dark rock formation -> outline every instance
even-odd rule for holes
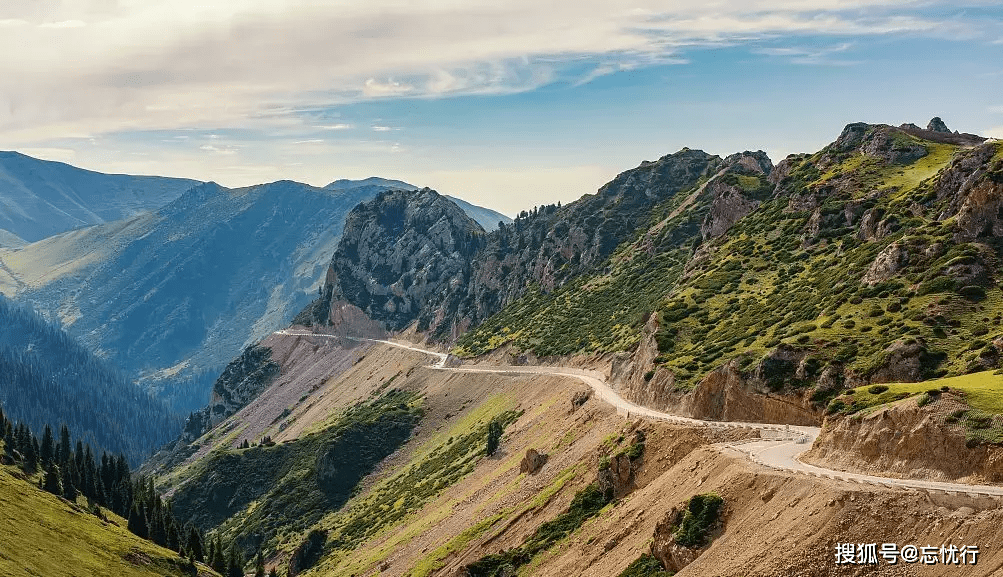
[[[531,448],[527,450],[526,454],[520,463],[520,473],[535,474],[541,469],[548,459],[548,455],[540,453],[534,449]]]
[[[933,117],[928,124],[926,129],[930,131],[936,132],[947,133],[951,133],[951,131],[940,117]]]
[[[319,560],[322,553],[324,544],[327,538],[327,532],[322,530],[314,530],[310,532],[306,538],[295,550],[290,558],[288,568],[288,576],[293,577],[311,568]]]

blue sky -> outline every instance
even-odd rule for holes
[[[1003,9],[991,2],[831,0],[626,2],[577,0],[486,2],[235,0],[221,2],[110,0],[14,0],[0,5],[0,147],[103,171],[184,176],[239,186],[287,178],[319,185],[338,179],[378,175],[424,185],[508,213],[593,192],[617,173],[686,146],[724,155],[746,149],[765,149],[776,162],[788,153],[817,150],[835,138],[846,122],[920,123],[938,114],[953,129],[1003,137]]]

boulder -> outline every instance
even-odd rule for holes
[[[548,455],[539,453],[536,449],[531,448],[527,450],[526,454],[520,463],[520,473],[534,474],[538,472],[546,462],[548,458]]]

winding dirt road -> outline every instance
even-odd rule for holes
[[[743,442],[717,444],[719,450],[740,454],[760,465],[777,470],[866,485],[929,491],[951,494],[962,494],[1003,498],[1003,486],[973,485],[956,483],[892,478],[846,472],[823,468],[802,462],[799,457],[809,449],[820,433],[819,427],[793,426],[762,423],[707,421],[669,414],[635,404],[625,399],[604,380],[604,375],[598,372],[571,368],[540,366],[502,366],[484,367],[462,366],[454,367],[446,366],[448,358],[447,354],[387,340],[366,339],[297,331],[281,330],[274,333],[282,335],[329,338],[380,343],[431,355],[439,360],[431,369],[458,372],[510,374],[531,374],[577,378],[589,386],[597,397],[628,417],[636,416],[654,420],[667,421],[699,427],[754,429],[760,431],[761,438]]]

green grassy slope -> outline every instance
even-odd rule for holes
[[[628,350],[640,340],[641,328],[649,313],[658,314],[658,364],[672,371],[676,388],[688,389],[721,364],[737,359],[747,371],[783,343],[806,359],[799,379],[790,367],[766,378],[775,390],[811,384],[829,364],[839,368],[839,374],[867,380],[890,363],[892,345],[918,348],[920,379],[962,374],[987,368],[1000,355],[992,340],[1003,336],[1003,296],[996,284],[1003,245],[996,236],[983,234],[974,239],[961,236],[955,220],[941,215],[958,213],[957,189],[945,194],[939,183],[947,171],[973,154],[972,149],[924,140],[889,127],[869,127],[861,146],[832,145],[815,154],[788,158],[774,179],[775,187],[746,174],[726,175],[747,196],[764,202],[719,237],[700,243],[698,228],[713,200],[703,195],[669,222],[653,226],[617,250],[602,273],[582,278],[550,294],[534,290],[458,340],[455,353],[474,356],[507,343],[542,355]],[[997,151],[983,180],[990,182],[1003,165]],[[889,272],[874,264],[879,256],[895,265]]]
[[[90,577],[94,576],[153,577],[192,575],[186,563],[174,553],[135,536],[125,528],[126,521],[106,512],[109,522],[104,521],[81,506],[75,506],[64,500],[40,490],[26,480],[13,468],[0,465],[0,573],[6,577],[38,576],[51,577]],[[217,575],[200,565],[199,576]]]

